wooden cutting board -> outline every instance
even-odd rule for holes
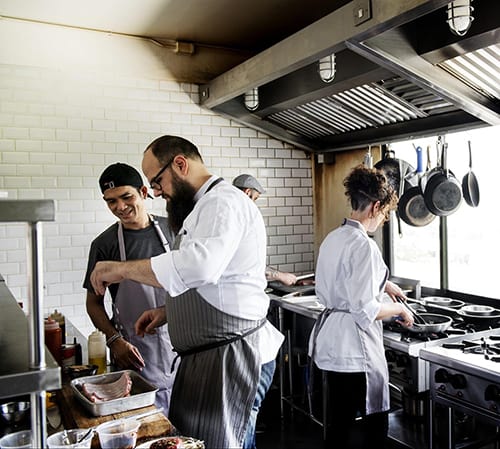
[[[57,392],[56,396],[57,404],[60,410],[63,425],[65,429],[80,428],[90,428],[111,420],[133,416],[157,408],[153,405],[120,413],[97,417],[91,416],[78,400],[77,401],[70,386],[65,384],[62,389]],[[144,441],[151,439],[174,434],[176,430],[169,420],[161,412],[141,419],[141,425],[138,432],[138,444]],[[97,435],[95,435],[92,441],[92,449],[96,449],[100,448]]]

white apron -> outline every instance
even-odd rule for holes
[[[383,342],[383,325],[382,320],[376,320],[364,331],[356,326],[359,338],[362,346],[366,379],[366,408],[365,412],[367,415],[386,411],[390,409],[389,375]],[[312,332],[313,338],[311,356],[311,364],[314,360],[316,343],[316,339],[323,325],[330,315],[338,313],[350,313],[349,310],[339,309],[325,309],[318,318]],[[389,275],[388,269],[386,269],[385,276],[379,286],[381,292],[382,292]],[[350,225],[349,220],[343,225]]]
[[[156,407],[163,407],[165,413],[168,413],[171,392],[175,375],[171,370],[172,363],[175,356],[170,340],[167,325],[156,328],[156,335],[145,334],[143,338],[135,335],[134,324],[142,313],[146,310],[164,306],[167,293],[164,289],[141,284],[130,280],[124,280],[119,285],[113,304],[113,321],[117,330],[121,332],[126,340],[137,347],[143,358],[146,365],[140,373],[145,378],[159,388],[155,401]],[[126,260],[122,223],[118,222],[118,238],[121,261]],[[152,223],[166,251],[168,251],[168,243],[157,221],[152,218]]]

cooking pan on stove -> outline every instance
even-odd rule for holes
[[[456,300],[451,298],[435,296],[423,297],[422,300],[426,306],[442,306],[451,308],[455,309],[459,309],[465,305],[464,301]]]
[[[404,327],[411,332],[416,333],[440,333],[445,331],[449,328],[452,323],[452,318],[444,315],[435,314],[427,313],[418,313],[418,316],[425,321],[426,324],[423,324],[415,322],[412,327]]]
[[[470,304],[472,305],[466,305],[461,308],[460,307],[460,311],[466,313],[470,315],[479,316],[486,316],[495,315],[499,313],[500,313],[500,311],[499,311],[494,308],[490,306],[480,305],[476,305]]]
[[[497,325],[500,321],[500,310],[487,306],[471,305],[469,306],[465,306],[458,310],[457,311],[458,316],[462,318],[466,323],[475,324],[483,326],[492,326]]]

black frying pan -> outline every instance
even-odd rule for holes
[[[469,156],[469,170],[467,174],[463,176],[462,182],[462,186],[463,196],[465,201],[468,205],[472,207],[476,207],[479,205],[480,197],[478,182],[476,177],[472,170],[472,165],[471,144],[468,140]]]
[[[408,173],[413,172],[413,167],[405,161],[400,159],[397,159],[393,150],[389,149],[385,153],[383,158],[375,164],[374,168],[375,168],[383,172],[392,188],[393,188],[399,198],[401,197],[404,191],[406,183],[405,179]],[[395,213],[397,221],[399,235],[402,236],[401,225],[401,218],[398,209],[396,209]]]
[[[418,227],[427,225],[434,220],[435,215],[430,212],[425,203],[419,180],[423,169],[422,158],[422,147],[415,147],[417,155],[417,168],[416,172],[417,184],[408,189],[405,190],[398,203],[398,211],[402,220],[409,225]]]
[[[447,144],[439,138],[437,143],[442,145],[441,166],[433,173],[428,177],[425,188],[424,195],[424,200],[427,207],[434,215],[441,216],[447,216],[455,212],[460,206],[462,198],[462,189],[459,182],[451,171],[446,167],[447,155]]]

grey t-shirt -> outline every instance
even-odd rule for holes
[[[152,224],[145,229],[137,230],[123,229],[126,256],[127,260],[146,259],[164,253],[165,250],[154,226]],[[118,223],[114,223],[93,240],[89,251],[88,264],[83,286],[88,291],[95,293],[90,281],[90,276],[95,266],[98,261],[112,260],[116,261],[120,261],[120,256],[118,240]],[[171,248],[173,248],[175,235],[169,226],[166,218],[155,216],[156,219]],[[114,300],[118,288],[118,284],[112,284],[109,288],[112,297]]]

